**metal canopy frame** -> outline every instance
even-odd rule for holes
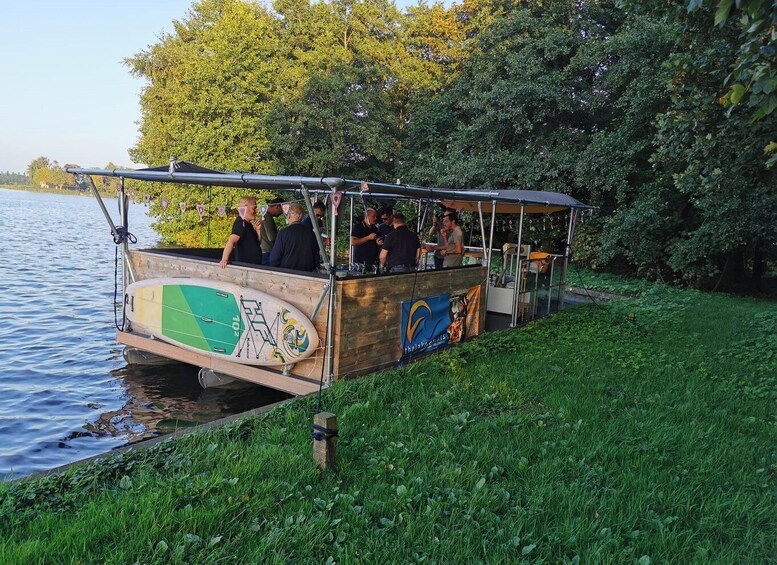
[[[320,177],[265,175],[242,173],[204,172],[189,172],[175,167],[182,162],[172,162],[168,170],[150,169],[90,169],[74,167],[66,167],[66,172],[74,174],[115,177],[152,182],[191,184],[228,187],[290,191],[298,191],[303,185],[309,190],[338,191],[368,194],[375,197],[405,197],[410,199],[451,200],[458,202],[509,204],[516,206],[533,206],[539,209],[545,207],[554,211],[562,209],[595,209],[567,195],[553,192],[522,190],[458,190],[450,188],[422,187],[404,184],[380,183],[334,177]]]
[[[353,198],[368,196],[379,199],[390,199],[435,201],[454,208],[478,213],[483,241],[483,254],[489,275],[491,270],[495,219],[497,213],[520,214],[522,227],[524,215],[559,212],[569,210],[569,222],[562,275],[562,285],[565,280],[576,220],[579,213],[597,208],[560,193],[524,190],[458,190],[450,188],[425,187],[403,184],[379,183],[334,177],[321,177],[266,175],[243,173],[227,173],[205,168],[183,161],[171,159],[169,166],[144,169],[93,169],[68,166],[64,171],[77,175],[115,177],[121,179],[119,194],[121,222],[125,234],[128,228],[127,208],[128,204],[124,189],[124,179],[152,182],[186,184],[302,193],[316,235],[323,260],[329,272],[329,306],[327,320],[327,350],[325,354],[325,372],[328,386],[333,380],[332,338],[334,309],[336,305],[335,292],[335,242],[337,214],[334,199],[330,199],[330,249],[328,255],[313,212],[309,194],[329,194],[338,192],[351,199],[351,222],[353,218]],[[484,212],[491,212],[489,240],[485,241]],[[124,263],[130,270],[130,277],[135,281],[127,255],[128,247],[125,239],[122,246]],[[97,190],[93,186],[95,195],[104,212],[105,207]],[[512,312],[512,325],[516,324],[516,313]],[[114,231],[115,227],[106,212],[106,216]],[[486,305],[488,298],[488,281],[486,281]],[[520,229],[518,246],[522,235]]]

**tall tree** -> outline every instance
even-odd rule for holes
[[[270,165],[263,154],[268,145],[264,129],[263,117],[279,90],[275,82],[282,63],[275,55],[279,48],[277,22],[267,10],[257,5],[239,0],[202,0],[193,6],[187,17],[176,23],[174,34],[163,37],[160,43],[125,61],[134,74],[147,79],[148,83],[141,97],[141,137],[131,153],[136,161],[157,164],[164,163],[172,156],[187,160],[194,160],[205,166],[251,171],[267,171]]]
[[[46,169],[50,168],[51,164],[50,160],[46,157],[42,156],[33,160],[27,167],[26,172],[28,177],[32,180],[39,169]]]

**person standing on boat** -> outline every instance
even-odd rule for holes
[[[436,215],[433,215],[432,222],[432,226],[428,232],[429,237],[436,237],[436,244],[426,244],[427,251],[433,251],[434,268],[439,269],[443,268],[444,258],[440,250],[447,248],[447,243],[446,239],[447,233],[440,224],[443,223]],[[451,208],[443,208],[443,213],[449,212],[455,212],[455,210]]]
[[[377,212],[371,208],[367,208],[364,213],[364,217],[362,221],[352,227],[350,242],[354,247],[353,258],[354,263],[364,265],[364,272],[372,272],[373,268],[377,263],[378,258],[379,248],[383,241],[378,237],[377,218]]]
[[[310,227],[303,224],[302,219],[304,214],[302,206],[296,203],[290,205],[288,215],[289,225],[279,232],[269,259],[269,266],[310,272],[315,271],[320,263],[318,243],[314,233]]]
[[[313,205],[313,211],[317,221],[319,228],[320,233],[323,228],[323,219],[326,213],[326,207],[321,201],[316,201]],[[308,214],[303,214],[305,219],[302,219],[301,223],[306,226],[313,230],[312,222]]]
[[[232,226],[232,232],[228,238],[219,264],[221,268],[225,268],[229,262],[230,257],[234,249],[235,254],[234,261],[260,265],[262,261],[262,254],[259,231],[261,225],[259,220],[256,216],[256,198],[248,196],[241,198],[238,207],[239,215]]]
[[[261,228],[259,232],[262,252],[262,265],[269,265],[269,259],[278,231],[274,219],[282,214],[282,210],[281,203],[286,201],[282,198],[275,198],[270,201],[266,212],[262,218],[261,223]]]
[[[387,270],[392,273],[412,272],[417,268],[421,247],[419,237],[407,228],[404,215],[397,211],[392,217],[394,230],[386,236],[379,258],[380,260],[381,270]]]
[[[443,241],[437,245],[426,246],[429,251],[434,250],[436,256],[438,251],[443,260],[442,267],[445,268],[458,266],[462,265],[464,248],[463,241],[463,233],[458,224],[458,217],[455,209],[447,208],[443,215]]]
[[[385,208],[380,212],[381,222],[378,226],[377,224],[378,238],[383,239],[394,230],[393,221],[393,215],[394,211],[390,208]]]

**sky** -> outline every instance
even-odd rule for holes
[[[163,33],[173,31],[172,21],[184,19],[193,0],[0,0],[0,117],[0,172],[23,172],[35,158],[42,156],[59,163],[101,168],[111,162],[121,166],[134,167],[127,150],[134,145],[138,136],[139,96],[145,82],[131,76],[121,61],[154,45]],[[396,5],[404,8],[410,0],[399,0]]]
[[[3,24],[0,34],[0,171],[24,172],[31,161],[42,155],[61,164],[73,163],[89,167],[102,167],[111,162],[121,165],[134,166],[126,150],[137,140],[137,122],[140,116],[138,101],[144,82],[131,76],[121,61],[155,44],[162,33],[172,31],[172,20],[184,18],[192,0],[0,0],[0,20]]]

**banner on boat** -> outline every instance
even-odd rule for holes
[[[456,293],[446,293],[402,302],[401,334],[402,348],[404,354],[414,354],[428,352],[479,334],[480,286],[476,286]]]

